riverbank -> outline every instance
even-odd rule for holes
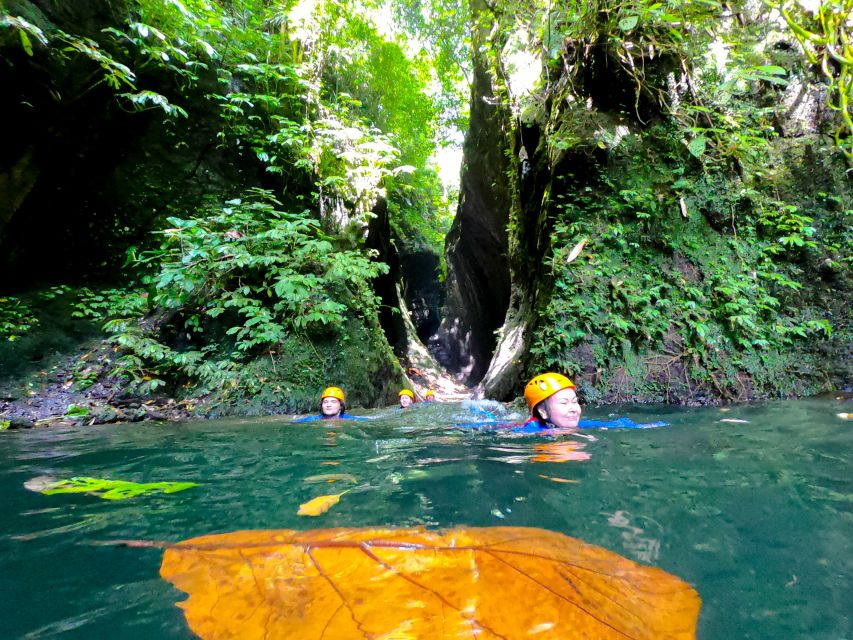
[[[102,374],[103,362],[110,350],[108,346],[98,341],[88,340],[80,346],[84,353],[71,355],[54,353],[40,358],[42,367],[29,371],[19,379],[0,380],[0,424],[8,423],[7,428],[29,428],[57,425],[86,425],[149,420],[179,421],[203,416],[196,411],[199,400],[179,400],[165,396],[142,396],[129,392],[123,381]]]
[[[24,429],[54,426],[76,426],[149,421],[178,422],[193,419],[217,418],[226,415],[289,415],[276,406],[257,404],[229,408],[225,412],[213,394],[194,394],[189,389],[185,397],[178,398],[163,394],[145,395],[133,392],[123,380],[109,375],[108,363],[116,356],[111,346],[102,340],[88,337],[73,345],[65,342],[63,352],[56,351],[56,341],[45,342],[54,350],[49,353],[37,353],[23,344],[19,356],[27,355],[27,362],[17,362],[19,376],[0,379],[0,426],[4,429]],[[440,402],[455,402],[478,396],[478,391],[464,386],[445,373],[428,367],[408,366],[406,372],[417,395],[423,398],[427,389],[432,389]],[[853,389],[848,388],[821,395],[836,400],[853,399]],[[723,398],[709,396],[691,406],[727,404]],[[608,405],[625,400],[615,396],[597,399],[594,404]],[[748,398],[742,404],[756,399]]]
[[[125,422],[158,421],[177,422],[192,419],[218,418],[224,415],[287,415],[279,405],[260,403],[223,407],[214,393],[199,393],[187,388],[183,398],[157,393],[147,395],[134,392],[123,379],[110,375],[110,364],[116,355],[112,346],[102,339],[91,337],[83,323],[77,322],[61,327],[53,324],[52,333],[63,333],[63,339],[40,340],[35,336],[28,337],[30,344],[4,345],[4,376],[0,378],[0,424],[9,429],[23,429],[50,426],[92,425]],[[456,402],[472,397],[473,390],[455,381],[449,375],[420,361],[418,366],[407,366],[406,373],[418,398],[423,399],[430,388],[440,402]],[[73,340],[74,335],[79,336],[79,343]]]

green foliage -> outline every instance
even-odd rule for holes
[[[673,152],[678,149],[677,127],[657,128],[645,140],[627,144],[623,152],[587,186],[561,196],[555,206],[557,221],[551,237],[553,286],[548,304],[539,310],[539,330],[531,350],[533,370],[548,368],[580,373],[579,348],[591,344],[596,366],[609,371],[636,361],[636,353],[661,353],[689,367],[694,378],[709,380],[722,375],[721,390],[736,380],[739,371],[748,371],[757,387],[790,389],[790,380],[769,368],[783,366],[805,371],[790,354],[806,352],[833,337],[832,318],[804,293],[802,262],[824,264],[839,252],[849,260],[849,250],[839,250],[850,228],[819,228],[804,206],[778,200],[771,189],[734,188],[736,179],[710,174],[698,180],[685,178],[685,160]],[[582,237],[588,240],[580,258],[570,261],[566,257]],[[730,233],[719,233],[709,223],[719,221],[726,225]],[[767,164],[766,175],[788,177]]]
[[[792,388],[780,371],[784,366],[824,385],[810,354],[836,340],[837,305],[816,273],[843,288],[849,277],[849,217],[831,213],[848,209],[849,193],[837,183],[820,196],[806,174],[819,174],[826,166],[802,172],[796,185],[784,156],[796,146],[778,136],[790,117],[782,97],[793,77],[805,84],[811,81],[784,23],[753,14],[743,3],[602,0],[529,3],[507,0],[488,4],[479,17],[488,34],[491,70],[499,96],[518,118],[512,125],[538,128],[542,135],[534,154],[551,169],[542,215],[551,230],[543,283],[538,289],[537,328],[528,369],[554,368],[575,373],[595,367],[602,387],[621,376],[643,380],[655,366],[669,376],[669,365],[677,365],[679,376],[715,385],[718,395],[727,396],[745,374],[765,392]],[[530,94],[514,92],[508,67],[518,54],[542,56],[543,74]],[[517,220],[510,224],[511,243],[527,246],[519,233],[533,234],[531,221]],[[841,4],[824,3],[818,14],[837,27]],[[817,56],[830,57],[824,40],[810,39]],[[845,72],[839,61],[830,68],[837,86]],[[516,131],[515,142],[527,143],[525,131]]]
[[[328,229],[343,229],[351,222],[363,227],[377,198],[383,194],[384,182],[402,171],[426,170],[441,109],[432,94],[436,74],[432,57],[409,46],[403,38],[376,27],[379,6],[329,2],[315,3],[249,1],[223,5],[201,1],[134,0],[127,4],[126,22],[104,29],[97,41],[55,29],[43,30],[20,16],[4,15],[0,27],[29,42],[37,39],[51,58],[69,64],[85,58],[94,69],[95,85],[107,83],[121,104],[138,111],[160,109],[170,118],[194,118],[189,106],[201,98],[219,106],[223,127],[215,134],[222,149],[253,155],[266,171],[281,177],[288,203],[315,209]],[[177,128],[170,131],[177,145],[184,144]],[[170,78],[176,87],[168,89],[169,83],[151,81],[159,77]]]
[[[83,91],[107,87],[123,109],[164,113],[163,134],[180,153],[189,153],[204,135],[211,137],[191,175],[214,179],[196,193],[216,193],[203,207],[193,195],[176,194],[171,176],[148,180],[142,189],[156,193],[166,182],[171,192],[152,203],[158,212],[161,243],[134,248],[128,264],[140,268],[146,288],[81,289],[72,304],[74,318],[103,321],[117,356],[108,365],[112,374],[128,380],[139,392],[212,390],[232,398],[292,391],[299,407],[317,394],[309,385],[342,365],[342,352],[370,372],[373,389],[382,363],[394,362],[380,329],[371,280],[387,269],[364,250],[361,238],[379,198],[388,195],[393,226],[406,238],[437,250],[449,221],[449,206],[430,163],[436,131],[446,114],[450,84],[439,82],[434,56],[389,30],[377,3],[241,1],[215,4],[204,0],[132,0],[112,8],[121,19],[99,33],[72,34],[18,15],[3,16],[0,32],[21,45],[34,67],[88,72],[92,82]],[[292,351],[320,356],[324,365],[302,368],[299,381],[289,380],[277,367],[304,366]],[[91,385],[107,364],[81,362],[72,373],[80,386]],[[232,164],[240,183],[219,187],[213,157]],[[374,351],[369,358],[349,348],[346,342]],[[465,25],[446,23],[462,33]],[[28,64],[13,56],[9,64]],[[261,183],[269,192],[252,190]],[[273,372],[261,370],[268,361]]]
[[[185,490],[200,485],[192,482],[169,482],[137,483],[128,481],[110,480],[88,477],[73,477],[68,479],[59,480],[40,490],[41,494],[48,495],[78,493],[94,495],[106,500],[123,500],[142,495],[148,495],[156,493],[170,494]]]
[[[11,296],[0,297],[0,340],[14,341],[37,325],[39,321],[32,307],[17,297]]]
[[[100,43],[90,38],[67,33],[60,29],[54,29],[47,33],[20,16],[5,14],[0,16],[0,36],[6,30],[16,30],[19,36],[22,48],[29,57],[34,57],[33,39],[43,48],[48,56],[59,62],[59,67],[82,58],[88,60],[96,70],[97,80],[85,90],[90,92],[95,86],[104,83],[116,92],[116,97],[125,99],[125,104],[136,110],[145,110],[151,108],[160,108],[169,116],[180,115],[186,117],[187,113],[181,108],[171,104],[165,96],[150,90],[144,90],[133,93],[137,86],[137,75],[129,66],[116,58],[109,50],[105,50]],[[107,29],[108,32],[121,33],[114,29]]]
[[[437,175],[434,171],[427,170],[397,176],[388,181],[387,193],[389,214],[395,234],[402,244],[402,248],[413,251],[426,247],[444,260],[444,240],[452,222],[458,193],[445,194]]]
[[[65,416],[71,418],[86,418],[89,414],[89,409],[85,407],[78,406],[71,404],[73,405],[69,405],[66,411]]]
[[[464,0],[405,0],[392,4],[392,10],[402,27],[416,39],[429,53],[441,91],[435,98],[440,110],[439,126],[445,138],[453,136],[468,129],[469,107],[468,103],[472,61],[470,35],[471,16],[469,3]]]
[[[0,339],[13,341],[28,333],[40,324],[39,311],[48,302],[62,298],[66,299],[73,309],[70,313],[72,318],[100,319],[107,317],[142,315],[147,311],[146,292],[141,290],[125,289],[106,289],[94,291],[86,287],[75,289],[67,285],[57,285],[28,295],[26,300],[12,296],[0,297]]]
[[[119,307],[128,314],[115,315],[104,325],[115,345],[126,353],[117,360],[115,372],[149,391],[181,378],[215,387],[238,379],[240,362],[259,353],[272,353],[293,334],[335,336],[350,317],[358,317],[369,323],[376,318],[378,303],[369,282],[388,269],[386,265],[369,260],[363,253],[335,246],[307,213],[287,213],[276,208],[277,203],[268,192],[256,190],[248,200],[235,199],[221,206],[202,209],[197,217],[186,219],[170,218],[171,227],[161,232],[162,246],[139,257],[142,264],[154,265],[155,271],[143,280],[151,286],[150,304],[171,320],[167,322],[139,322],[133,318],[140,309]],[[171,347],[160,337],[171,333],[181,337],[182,349]]]
[[[780,11],[811,65],[818,66],[834,98],[828,105],[840,115],[840,122],[835,132],[835,142],[845,153],[849,161],[853,164],[853,44],[850,34],[853,23],[853,0],[823,0],[814,7],[807,8],[803,4],[787,0],[767,2]]]
[[[48,45],[48,40],[43,31],[37,26],[32,24],[22,16],[0,15],[0,29],[14,29],[17,31],[21,46],[27,55],[33,57],[33,40],[43,46]]]
[[[487,24],[493,56],[493,74],[519,116],[544,122],[546,104],[559,104],[561,119],[550,123],[549,143],[555,151],[586,145],[601,134],[602,120],[585,105],[589,96],[584,93],[597,65],[606,64],[610,78],[634,92],[633,117],[642,125],[651,104],[683,125],[682,141],[690,153],[708,166],[727,170],[735,167],[748,177],[760,178],[781,112],[779,97],[793,74],[801,74],[804,61],[819,65],[834,98],[828,105],[840,114],[835,142],[847,153],[853,134],[853,110],[850,101],[853,56],[848,34],[853,6],[848,0],[821,2],[814,14],[792,1],[767,2],[784,14],[790,29],[779,21],[752,14],[753,10],[742,3],[699,0],[660,2],[656,0],[598,0],[590,2],[525,3],[507,0],[489,6],[481,18]],[[539,89],[528,95],[511,96],[506,68],[520,41],[529,53],[542,55],[545,66]],[[776,45],[793,37],[799,40],[804,56],[789,55]],[[528,36],[507,42],[507,34],[520,30]],[[626,116],[631,107],[618,105]],[[600,140],[601,147],[612,146]]]
[[[141,316],[148,312],[148,293],[141,289],[129,289],[113,288],[94,290],[87,287],[82,287],[74,291],[76,301],[72,303],[73,310],[71,316],[77,318],[87,318],[94,319]]]

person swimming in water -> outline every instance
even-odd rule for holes
[[[430,389],[426,391],[425,398],[425,402],[436,402],[436,399],[435,394],[433,390]]]
[[[409,389],[405,388],[399,391],[398,396],[401,409],[405,409],[411,406],[415,402],[415,397],[413,391]]]
[[[581,420],[582,409],[576,391],[576,385],[567,377],[558,373],[548,372],[536,376],[525,385],[524,394],[531,416],[522,424],[501,420],[491,411],[473,402],[468,408],[486,419],[457,423],[458,426],[474,428],[509,428],[513,431],[529,433],[540,432],[549,434],[558,430],[570,432],[578,437],[594,440],[593,436],[577,433],[578,429],[601,428],[607,429],[618,428],[651,428],[669,425],[662,421],[638,423],[626,417],[602,420]]]
[[[320,411],[319,415],[313,416],[307,416],[295,420],[295,422],[305,422],[319,420],[338,419],[365,420],[369,418],[362,416],[355,416],[346,413],[345,394],[341,388],[332,386],[323,390],[320,399]]]
[[[529,381],[524,390],[524,395],[532,416],[524,423],[523,427],[531,427],[535,426],[542,429],[556,428],[567,429],[577,429],[579,424],[582,411],[576,392],[576,386],[569,378],[561,374],[550,372],[538,375]]]

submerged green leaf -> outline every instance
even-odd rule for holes
[[[107,500],[124,500],[140,495],[145,495],[155,493],[174,493],[199,485],[192,482],[166,482],[140,483],[85,477],[74,477],[47,484],[44,488],[38,489],[42,494],[47,495],[70,493],[90,493]]]

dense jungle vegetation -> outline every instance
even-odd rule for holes
[[[853,136],[853,1],[756,2],[617,0],[539,2],[418,0],[348,3],[331,0],[88,0],[74,3],[4,0],[0,5],[0,67],[6,92],[2,113],[9,135],[0,156],[0,356],[18,381],[44,365],[45,336],[66,327],[85,352],[55,374],[55,383],[111,401],[118,393],[181,398],[188,410],[206,413],[308,410],[324,384],[345,385],[354,404],[387,403],[404,380],[429,365],[414,355],[427,339],[440,362],[459,372],[442,353],[465,348],[467,337],[448,329],[464,310],[451,299],[440,313],[443,287],[472,290],[465,269],[445,264],[445,235],[477,243],[484,230],[457,222],[483,192],[490,191],[496,203],[484,228],[498,238],[499,251],[469,271],[506,272],[508,297],[481,286],[472,291],[502,319],[479,330],[485,351],[476,354],[487,394],[503,399],[516,395],[525,376],[546,367],[577,376],[588,399],[696,402],[808,394],[849,384]],[[437,157],[467,134],[461,187],[441,183]],[[9,402],[44,392],[43,380],[4,392]]]
[[[540,139],[531,159],[548,167],[544,185],[527,184],[519,175],[515,241],[520,273],[535,270],[532,368],[559,368],[585,377],[588,397],[694,400],[709,397],[732,399],[811,393],[849,382],[850,328],[845,300],[849,299],[851,230],[850,3],[800,4],[686,2],[678,3],[596,3],[548,12],[545,31],[527,36],[547,49],[543,79],[527,97],[512,88],[511,72],[500,59],[493,64],[518,130],[514,148],[520,152],[531,132]],[[547,220],[548,236],[526,222],[538,213],[524,197],[531,194]],[[500,50],[512,49],[523,36],[509,32]],[[542,250],[549,258],[536,266],[531,259]]]

